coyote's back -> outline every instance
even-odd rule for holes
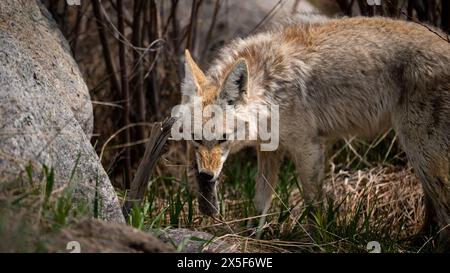
[[[433,91],[425,91],[421,86],[441,85],[444,90],[449,81],[450,59],[450,43],[446,41],[446,35],[415,23],[379,18],[351,18],[347,19],[330,20],[320,24],[306,25],[293,25],[282,27],[272,32],[264,33],[242,40],[235,41],[225,48],[210,70],[211,77],[219,85],[238,58],[245,58],[249,65],[250,88],[255,96],[291,109],[293,102],[313,115],[310,118],[322,133],[339,136],[357,133],[366,133],[370,134],[388,126],[390,121],[389,115],[401,100],[415,92],[432,92],[423,96],[434,96]],[[448,104],[448,89],[438,95]],[[258,81],[252,83],[252,76]]]

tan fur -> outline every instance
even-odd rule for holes
[[[206,78],[204,74],[192,58],[192,56],[187,49],[185,52],[185,57],[187,65],[190,67],[195,84],[196,82],[196,87],[198,91],[198,95],[202,98],[202,105],[204,106],[212,104],[216,99],[218,87],[208,83]]]
[[[214,173],[218,171],[219,170],[221,165],[221,161],[222,151],[219,146],[215,146],[211,148],[208,148],[204,146],[200,146],[198,150],[199,157],[203,160],[199,161],[198,168],[205,171]]]
[[[185,56],[186,62],[190,68],[191,70],[196,83],[199,85],[197,86],[203,86],[206,82],[206,78],[204,74],[192,58],[192,57],[189,51],[187,49],[185,52]]]
[[[324,175],[325,147],[328,142],[345,136],[372,135],[391,127],[395,129],[411,165],[422,182],[426,196],[427,211],[432,211],[428,218],[442,228],[450,223],[450,190],[449,177],[450,135],[450,44],[442,38],[445,34],[414,23],[382,18],[349,18],[332,20],[310,25],[290,25],[243,39],[233,41],[223,49],[208,71],[203,82],[198,82],[196,86],[186,81],[183,87],[183,94],[187,97],[197,94],[202,97],[203,105],[214,104],[225,105],[231,101],[244,113],[251,113],[250,109],[257,105],[278,105],[280,109],[280,149],[271,153],[258,153],[258,171],[255,203],[259,212],[267,211],[276,181],[280,162],[284,153],[293,159],[303,188],[305,200],[314,205],[321,201],[321,183]],[[210,166],[216,180],[227,154],[249,145],[259,146],[257,142],[241,141],[230,141],[220,145],[213,141],[198,145],[199,149],[216,145],[221,151],[203,150],[196,154],[201,166]],[[224,85],[231,73],[240,73],[248,78],[244,92],[232,83]],[[247,68],[240,66],[241,71],[236,71],[236,62],[244,58]],[[449,243],[449,231],[442,231],[441,238]],[[186,76],[199,74],[195,67],[190,71],[186,71]],[[190,100],[183,100],[188,105]]]

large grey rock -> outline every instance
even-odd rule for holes
[[[109,223],[93,219],[88,219],[70,225],[54,235],[48,236],[44,242],[44,246],[48,252],[67,252],[78,251],[82,253],[99,253],[97,252],[108,253],[166,253],[175,252],[174,248],[164,243],[152,235],[123,224]],[[79,246],[79,249],[69,248],[71,244],[76,248]]]
[[[25,0],[1,0],[0,5],[0,184],[13,181],[24,174],[25,167],[31,162],[37,169],[44,164],[55,169],[55,188],[67,185],[74,169],[73,181],[75,190],[75,197],[93,202],[96,190],[101,201],[101,215],[105,220],[122,222],[124,221],[116,194],[89,140],[93,122],[92,107],[87,87],[70,52],[68,45],[52,20],[41,12],[40,2]],[[75,169],[77,158],[79,163]]]
[[[0,3],[0,31],[14,37],[16,42],[20,47],[22,52],[34,60],[37,69],[40,74],[47,76],[49,82],[55,89],[55,93],[61,96],[73,112],[74,116],[87,135],[92,134],[93,124],[93,116],[89,93],[86,85],[76,63],[72,57],[68,43],[58,28],[56,22],[52,19],[50,14],[40,2],[39,0],[2,0]]]

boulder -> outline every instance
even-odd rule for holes
[[[19,0],[1,0],[0,5],[0,184],[18,181],[25,175],[25,168],[31,163],[34,167],[36,175],[41,172],[37,170],[44,165],[55,169],[55,188],[67,186],[70,181],[75,189],[75,197],[92,202],[97,195],[100,200],[100,209],[101,217],[109,221],[124,222],[117,196],[89,140],[92,133],[93,123],[92,106],[88,90],[76,63],[73,59],[68,45],[54,22],[39,1]]]
[[[93,253],[103,252],[112,253],[162,253],[175,252],[174,248],[162,242],[151,234],[140,231],[124,224],[114,223],[108,223],[103,221],[92,219],[88,219],[70,225],[54,235],[48,237],[44,245],[46,251],[51,252],[70,252]]]

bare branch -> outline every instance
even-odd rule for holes
[[[144,155],[140,163],[132,183],[130,191],[124,204],[122,210],[126,219],[133,205],[139,205],[146,193],[149,180],[157,163],[163,152],[164,147],[170,134],[172,126],[176,120],[175,118],[169,118],[161,123],[155,123],[152,128],[150,133],[149,140],[147,143]]]

